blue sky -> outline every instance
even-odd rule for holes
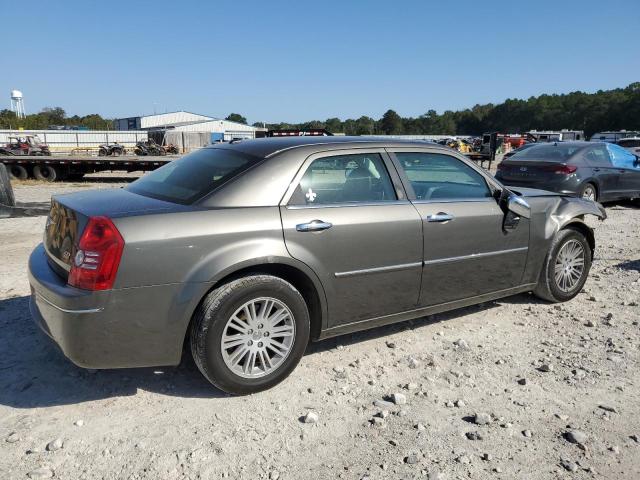
[[[219,117],[235,111],[253,121],[302,121],[337,116],[343,119],[368,115],[378,119],[389,107],[404,116],[417,116],[432,108],[439,112],[545,93],[564,93],[577,90],[590,92],[624,86],[640,79],[640,0],[519,2],[513,1],[335,1],[309,2],[269,1],[85,1],[34,1],[29,3],[28,23],[3,21],[4,67],[0,76],[0,108],[8,108],[10,88],[22,89],[28,114],[47,106],[61,106],[70,114],[100,113],[105,116],[118,117],[182,109]],[[10,7],[8,0],[2,1],[4,11]]]

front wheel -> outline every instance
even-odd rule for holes
[[[534,293],[538,297],[551,302],[564,302],[572,299],[579,293],[586,282],[592,261],[592,250],[585,236],[578,230],[568,228],[557,233],[550,247]]]
[[[253,275],[234,280],[215,289],[207,295],[194,315],[190,333],[191,351],[196,364],[205,377],[215,386],[226,392],[234,394],[248,394],[271,388],[285,379],[294,369],[304,354],[309,339],[310,325],[308,308],[301,294],[292,285],[281,278],[269,275]]]

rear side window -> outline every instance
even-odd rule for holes
[[[491,197],[491,192],[483,176],[465,163],[448,155],[436,153],[417,153],[397,152],[396,155],[413,187],[417,200],[477,199]]]
[[[600,146],[588,148],[584,154],[584,156],[590,166],[612,166],[607,148],[603,145]]]
[[[397,197],[382,157],[376,153],[367,153],[325,157],[314,160],[306,171],[290,201],[290,205],[320,205],[342,203],[396,201]]]
[[[129,185],[127,189],[137,194],[181,204],[190,204],[203,197],[246,169],[260,161],[258,158],[230,150],[211,148],[204,148],[172,162],[146,175]]]

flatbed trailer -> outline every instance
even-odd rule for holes
[[[14,178],[22,179],[33,178],[46,181],[77,180],[86,174],[104,171],[124,171],[128,172],[141,171],[151,171],[181,157],[177,155],[155,156],[125,156],[105,157],[84,155],[48,156],[6,155],[8,156],[0,156],[0,162],[6,165],[7,169]]]

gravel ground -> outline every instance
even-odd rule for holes
[[[426,479],[525,479],[586,478],[635,479],[640,477],[640,326],[640,207],[626,203],[606,206],[609,217],[604,223],[594,222],[598,247],[591,275],[582,293],[568,304],[550,305],[525,295],[313,344],[291,377],[273,390],[247,397],[228,397],[205,382],[188,356],[175,368],[92,371],[75,367],[35,328],[29,316],[26,264],[29,253],[41,240],[45,217],[0,219],[0,478],[131,479],[269,478]],[[128,179],[123,176],[100,177],[77,184],[19,184],[14,187],[19,203],[45,204],[52,193],[119,186]]]

